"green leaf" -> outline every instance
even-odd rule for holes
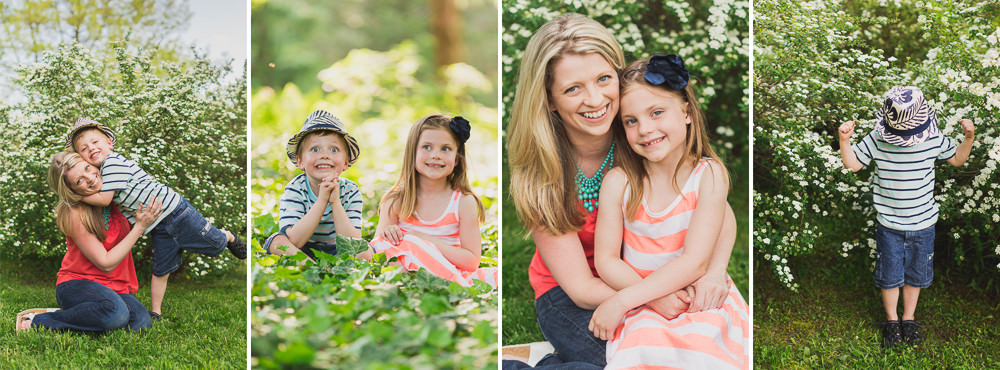
[[[282,363],[296,365],[308,365],[315,359],[315,350],[303,342],[298,341],[290,344],[285,349],[280,349],[275,354],[275,360]]]

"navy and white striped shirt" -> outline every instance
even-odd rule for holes
[[[913,146],[907,147],[891,144],[883,140],[876,129],[872,131],[852,147],[859,161],[866,167],[874,162],[873,201],[879,223],[885,227],[897,230],[907,231],[922,230],[935,224],[938,218],[938,207],[934,198],[935,176],[934,166],[936,160],[947,160],[955,155],[957,147],[955,140],[939,135]]]
[[[308,179],[305,174],[300,174],[287,184],[280,200],[279,227],[283,230],[297,223],[318,200],[309,185]],[[359,186],[350,180],[340,177],[340,201],[348,217],[355,228],[360,230],[362,226],[362,199]],[[325,208],[319,223],[309,241],[327,244],[336,244],[336,234],[334,223],[332,207],[328,204]]]
[[[160,199],[163,212],[143,233],[147,233],[159,224],[161,220],[171,213],[179,203],[182,198],[170,188],[160,183],[150,176],[135,163],[112,151],[101,165],[101,174],[103,182],[101,191],[115,191],[113,200],[130,223],[135,224],[135,214],[140,204],[149,204],[154,197]]]

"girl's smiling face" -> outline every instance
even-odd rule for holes
[[[575,138],[602,136],[608,133],[615,116],[618,111],[619,95],[618,75],[614,68],[598,53],[564,54],[552,66],[552,82],[548,89],[550,109],[559,115],[569,136]]]
[[[417,144],[416,160],[414,165],[417,172],[420,176],[435,180],[446,178],[453,172],[455,166],[458,150],[458,145],[451,132],[445,129],[439,128],[424,129],[420,134]]]
[[[98,168],[84,161],[80,161],[66,171],[65,180],[73,192],[82,196],[86,196],[94,194],[100,191],[103,181]]]
[[[669,158],[680,158],[683,153],[687,136],[688,127],[691,123],[691,117],[688,111],[688,104],[676,93],[645,85],[638,85],[629,89],[622,97],[622,121],[630,147],[638,154],[652,162],[659,162]]]

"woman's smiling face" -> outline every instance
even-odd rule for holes
[[[86,196],[94,194],[100,191],[103,182],[98,168],[84,161],[80,161],[66,171],[65,180],[73,192],[82,196]]]
[[[599,137],[607,134],[618,111],[619,97],[619,87],[618,74],[602,55],[597,53],[586,54],[565,54],[552,65],[552,82],[548,89],[550,101],[548,108],[559,115],[569,136],[573,138]]]

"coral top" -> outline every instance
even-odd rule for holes
[[[536,251],[529,266],[529,280],[535,292],[535,299],[537,299],[549,290],[559,285],[542,259],[536,247]],[[577,234],[581,242],[586,259],[592,273],[595,277],[599,276],[594,263],[594,242],[597,212],[597,208],[592,212],[588,212],[584,210],[580,202],[577,207],[585,214],[585,222],[581,229]]]
[[[104,272],[86,258],[71,238],[67,236],[67,251],[62,261],[61,267],[57,274],[57,285],[66,281],[79,279],[93,281],[101,284],[118,293],[136,294],[138,284],[131,252],[109,273]],[[106,237],[103,243],[105,250],[110,250],[116,245],[127,235],[131,228],[127,220],[115,205],[110,205],[110,220],[107,224],[108,228],[105,233]]]

